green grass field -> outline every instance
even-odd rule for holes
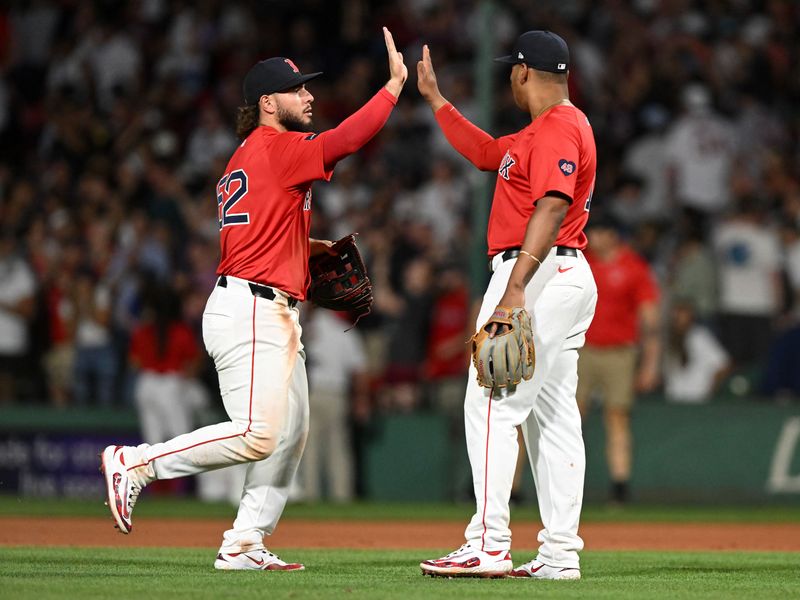
[[[800,522],[800,505],[785,505],[744,506],[724,506],[634,505],[622,509],[598,505],[586,505],[582,513],[582,522],[634,521],[639,522],[705,522],[709,523],[742,522],[760,523],[779,522]],[[406,503],[353,503],[349,504],[290,504],[286,509],[282,519],[385,520],[431,520],[466,521],[471,517],[474,504]],[[102,501],[64,500],[57,501],[14,497],[0,494],[0,516],[107,516],[108,512]],[[136,507],[136,518],[158,517],[163,518],[183,517],[196,518],[233,518],[236,509],[227,504],[211,504],[189,499],[164,499],[144,496]],[[512,520],[533,521],[538,519],[538,509],[530,504],[523,507],[512,507]]]
[[[293,550],[284,554],[287,559],[304,561],[308,570],[294,573],[218,572],[212,568],[213,550],[176,549],[62,548],[0,548],[0,597],[12,599],[89,598],[135,598],[139,600],[225,598],[352,598],[385,599],[416,598],[446,599],[579,598],[583,599],[772,598],[800,598],[800,555],[781,553],[722,553],[586,552],[583,556],[584,580],[555,582],[525,580],[433,579],[421,576],[417,563],[431,552],[346,550]]]
[[[525,580],[433,579],[420,576],[419,560],[447,553],[453,548],[442,548],[439,552],[398,550],[308,550],[271,548],[287,560],[304,562],[308,570],[297,573],[219,572],[213,569],[215,548],[193,549],[10,547],[0,547],[0,599],[104,598],[148,600],[186,598],[370,598],[480,599],[545,598],[617,599],[662,598],[800,598],[800,553],[732,552],[614,552],[588,551],[582,553],[583,581],[550,582]],[[588,506],[584,512],[584,522],[786,522],[800,522],[800,506],[753,507],[680,507],[636,506],[620,510]],[[386,504],[289,505],[284,519],[406,520],[433,519],[466,522],[472,510],[470,505]],[[31,500],[0,496],[0,516],[108,516],[101,502]],[[223,504],[203,504],[189,500],[166,500],[150,497],[137,504],[137,518],[174,517],[233,518],[234,508]],[[516,509],[512,513],[512,521],[530,521],[538,518],[535,508]],[[523,553],[514,555],[517,563],[533,558]]]

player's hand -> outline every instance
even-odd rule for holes
[[[423,51],[422,60],[417,63],[417,73],[418,77],[417,82],[418,88],[421,94],[435,112],[447,102],[439,91],[438,84],[431,60],[430,51],[428,46],[424,44]]]
[[[507,287],[506,291],[496,307],[496,311],[501,307],[525,307],[525,302],[524,291],[509,290]],[[491,339],[494,335],[503,333],[508,329],[507,325],[490,322],[486,330],[487,330]]]
[[[324,253],[333,254],[337,253],[333,249],[333,242],[328,240],[320,240],[309,238],[310,252],[310,256],[316,256]]]
[[[402,54],[396,50],[393,38],[390,31],[384,26],[383,30],[387,51],[390,75],[390,79],[386,86],[387,90],[396,97],[398,97],[408,76],[408,69],[404,63]]]

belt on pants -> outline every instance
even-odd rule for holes
[[[276,292],[271,287],[251,282],[247,282],[253,296],[268,299],[274,301],[277,296]],[[227,288],[228,284],[226,275],[220,275],[216,286]],[[298,301],[296,298],[291,297],[287,297],[287,305],[291,308],[295,307]]]
[[[576,257],[578,256],[577,249],[564,246],[556,246],[556,256],[565,256]],[[507,249],[500,253],[503,262],[518,257],[520,254],[521,247]],[[493,272],[492,264],[496,254],[489,259],[488,263],[489,271]]]

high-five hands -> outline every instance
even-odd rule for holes
[[[383,30],[387,51],[390,75],[390,79],[385,88],[396,97],[398,97],[408,76],[408,69],[404,63],[402,54],[397,51],[391,32],[384,26]]]
[[[448,101],[441,95],[431,59],[429,47],[424,44],[422,59],[417,64],[417,73],[418,77],[417,82],[419,91],[435,113],[442,106]]]

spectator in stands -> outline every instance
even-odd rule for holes
[[[730,207],[730,178],[734,157],[734,136],[732,125],[713,109],[711,94],[706,86],[694,83],[685,87],[682,92],[684,113],[669,126],[665,141],[665,147],[673,198],[692,219],[700,221],[704,230],[708,229],[711,218],[719,215]]]
[[[669,401],[683,403],[702,403],[708,401],[730,371],[731,363],[727,353],[708,328],[695,322],[692,301],[677,299],[672,306],[667,336],[668,340],[665,355],[664,378],[665,395]]]
[[[92,405],[109,408],[116,404],[114,387],[118,366],[116,354],[114,350],[111,328],[111,290],[90,272],[83,271],[78,273],[74,282],[72,303],[75,309],[74,399],[77,406],[84,407]]]
[[[328,498],[336,502],[347,502],[354,498],[354,464],[352,438],[350,433],[352,417],[369,410],[369,383],[365,370],[367,362],[363,341],[357,328],[352,330],[348,315],[311,308],[304,326],[307,338],[310,420],[309,434],[298,475],[304,500],[315,501]]]
[[[636,393],[653,391],[659,382],[661,353],[659,322],[659,288],[647,263],[622,241],[619,224],[608,215],[597,214],[590,219],[587,232],[589,245],[586,255],[597,283],[598,301],[594,319],[586,335],[586,345],[579,353],[577,402],[584,418],[588,413],[595,393],[599,392],[602,398],[606,438],[606,456],[611,482],[611,502],[622,503],[628,502],[633,450],[630,416]]]
[[[33,272],[27,262],[17,251],[17,243],[12,231],[3,228],[0,232],[0,289],[0,404],[7,404],[15,401],[20,390],[17,384],[29,371],[25,364],[30,341],[28,331],[30,320],[34,313],[34,297],[36,289],[36,283]]]
[[[736,368],[748,369],[763,364],[774,330],[773,326],[780,309],[782,295],[780,274],[781,260],[780,241],[776,233],[766,222],[763,201],[753,196],[740,200],[733,214],[715,228],[713,243],[719,269],[720,293],[720,339],[732,358]]]
[[[368,36],[388,18],[397,24],[398,43],[410,56],[423,38],[441,48],[439,75],[453,92],[452,99],[473,122],[481,122],[483,101],[475,96],[472,61],[484,14],[477,0],[448,3],[414,2],[403,10],[380,3],[269,3],[212,0],[200,4],[183,2],[0,2],[0,18],[8,43],[0,45],[0,221],[20,240],[37,228],[30,261],[37,275],[43,254],[59,255],[69,242],[79,245],[96,277],[104,281],[114,309],[114,335],[124,339],[140,315],[140,274],[154,271],[197,311],[211,258],[190,239],[216,242],[218,229],[214,186],[224,167],[214,157],[230,135],[217,121],[231,122],[241,98],[241,78],[252,61],[270,48],[292,48],[310,65],[331,74],[336,90],[315,104],[315,119],[322,128],[345,117],[366,98],[383,60],[382,49],[371,45]],[[705,251],[671,243],[688,229],[679,217],[680,206],[694,207],[714,223],[737,196],[759,194],[769,199],[767,221],[798,194],[800,141],[792,124],[800,96],[800,79],[793,70],[800,61],[800,45],[795,43],[800,17],[792,2],[714,3],[713,9],[695,1],[687,12],[665,2],[496,3],[491,27],[498,40],[512,41],[517,22],[557,23],[567,34],[579,67],[570,78],[570,94],[591,119],[600,158],[595,197],[614,198],[626,223],[636,228],[636,249],[680,296],[693,281],[704,282],[694,295],[698,320],[713,320],[709,281],[698,279],[707,268]],[[375,282],[375,296],[407,295],[403,275],[408,260],[423,253],[435,268],[458,252],[470,235],[463,188],[474,181],[460,176],[465,162],[442,136],[431,136],[434,118],[427,107],[409,99],[365,150],[364,159],[347,166],[332,186],[320,186],[314,197],[336,237],[357,230]],[[371,372],[381,372],[393,319],[376,307],[375,314],[359,326],[367,343]],[[519,128],[506,96],[498,94],[486,128],[496,136]],[[408,242],[421,225],[436,231],[426,243]],[[695,242],[709,243],[708,230],[703,227]],[[442,211],[442,193],[454,209]],[[191,284],[178,273],[189,268]]]
[[[699,227],[690,227],[676,249],[669,282],[669,293],[671,299],[682,299],[691,305],[694,316],[701,322],[707,325],[713,324],[715,319],[718,307],[718,289],[716,267],[713,254],[707,247]]]
[[[75,349],[74,344],[75,320],[76,308],[73,301],[72,280],[76,270],[68,268],[68,264],[65,260],[58,271],[54,273],[45,291],[45,296],[49,319],[50,347],[44,357],[44,362],[48,391],[51,402],[55,407],[64,408],[68,406],[71,399]]]
[[[420,187],[413,202],[415,218],[428,223],[433,230],[438,245],[448,249],[457,243],[458,229],[460,224],[466,213],[470,198],[469,188],[466,180],[460,177],[451,161],[440,158],[433,161],[431,168],[431,179]]]
[[[200,363],[200,351],[193,332],[181,318],[180,303],[175,294],[168,288],[152,285],[144,294],[144,308],[141,322],[132,332],[129,350],[129,362],[136,375],[135,398],[142,434],[143,441],[149,444],[159,443],[192,430],[195,424],[195,413],[204,405],[208,404],[208,398],[198,398],[192,383]]]
[[[638,182],[641,187],[638,196],[638,203],[627,207],[626,215],[637,222],[646,221],[656,221],[661,222],[669,218],[670,214],[667,174],[667,160],[664,133],[669,121],[669,114],[665,108],[656,104],[649,104],[640,111],[639,118],[644,133],[628,146],[623,155],[623,168],[628,181]]]
[[[470,357],[470,347],[467,342],[473,333],[474,321],[472,317],[468,283],[463,267],[453,262],[443,264],[436,278],[436,294],[431,311],[425,374],[427,385],[427,395],[431,406],[448,418],[450,427],[449,449],[453,456],[452,465],[463,464],[465,468],[460,472],[454,467],[448,472],[450,497],[455,500],[463,500],[463,490],[471,488],[471,475],[467,464],[455,460],[455,455],[464,451],[465,445],[464,438],[465,432],[463,407],[466,388],[466,378]]]
[[[386,409],[409,412],[417,408],[421,400],[423,369],[429,331],[430,308],[433,300],[432,293],[432,266],[430,260],[421,255],[406,264],[402,281],[402,292],[391,297],[381,308],[392,317],[389,329],[387,368],[385,376],[385,387],[381,395],[380,402]]]
[[[782,223],[781,232],[784,249],[784,271],[787,287],[786,313],[783,317],[781,329],[771,345],[765,365],[762,392],[779,400],[800,399],[800,224],[790,220],[786,220]]]

